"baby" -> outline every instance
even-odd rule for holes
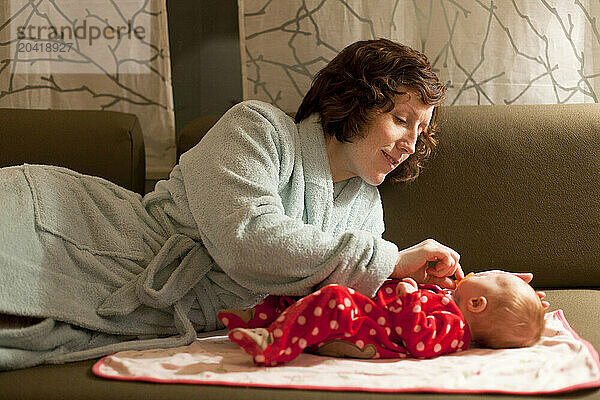
[[[549,302],[542,301],[543,293],[534,291],[527,283],[531,278],[531,274],[516,274],[495,270],[468,275],[458,283],[455,290],[442,289],[434,285],[419,285],[411,278],[386,281],[372,299],[344,286],[329,285],[299,300],[284,296],[270,296],[251,310],[222,310],[217,317],[230,331],[228,337],[251,355],[257,365],[273,366],[294,359],[303,351],[326,355],[365,358],[399,358],[406,357],[429,358],[466,349],[471,340],[485,347],[502,348],[531,346],[539,340],[544,327],[544,314]]]

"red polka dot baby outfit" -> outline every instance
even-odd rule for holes
[[[312,294],[296,300],[290,297],[269,296],[255,308],[247,310],[228,310],[220,312],[218,317],[228,327],[230,339],[252,355],[256,364],[271,366],[292,360],[304,351],[320,354],[366,358],[400,358],[409,356],[421,358],[429,358],[466,349],[470,339],[470,333],[460,310],[451,297],[451,292],[434,285],[420,285],[417,291],[396,296],[397,280],[388,280],[382,285],[373,300],[349,288],[337,285],[329,285]]]

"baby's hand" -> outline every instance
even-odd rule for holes
[[[403,294],[415,292],[419,289],[415,280],[411,278],[404,278],[402,281],[397,284],[396,289],[396,295],[399,296],[403,295]]]

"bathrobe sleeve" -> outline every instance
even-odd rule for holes
[[[293,215],[297,210],[285,207],[284,202],[297,203],[297,196],[309,196],[301,169],[301,153],[296,124],[288,116],[273,107],[256,101],[242,103],[230,109],[203,139],[201,143],[182,155],[180,162],[189,207],[208,252],[222,270],[239,285],[258,293],[302,296],[328,284],[335,283],[351,287],[368,296],[372,296],[380,285],[391,273],[397,258],[397,246],[380,238],[380,232],[369,232],[361,227],[336,235],[324,231],[315,225],[303,223],[302,215]],[[381,222],[375,222],[375,227],[381,228]]]
[[[379,191],[375,192],[376,196],[376,201],[373,202],[374,204],[370,210],[362,225],[361,229],[371,232],[381,238],[385,230],[383,209],[380,197],[379,196]]]

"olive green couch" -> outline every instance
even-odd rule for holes
[[[546,290],[552,310],[561,308],[576,332],[600,350],[600,153],[600,104],[581,104],[577,105],[475,106],[448,106],[441,110],[439,150],[417,181],[409,184],[384,183],[381,188],[387,229],[384,236],[404,248],[427,238],[433,238],[456,249],[466,271],[495,268],[534,272],[534,286]],[[21,399],[37,398],[44,399],[283,399],[438,399],[442,398],[473,399],[483,398],[512,399],[514,395],[338,392],[110,381],[94,376],[90,371],[95,359],[64,365],[47,365],[21,370],[0,373],[0,398]],[[133,136],[123,125],[122,115],[107,113],[94,116],[108,131],[115,132],[118,138],[105,139],[131,144],[122,148],[102,146],[95,154],[85,153],[85,157],[96,157],[92,165],[103,165],[114,156],[113,151],[127,152],[126,147],[140,156],[140,147],[131,142]],[[192,121],[180,132],[178,145],[180,153],[194,145],[218,117],[208,116]],[[54,113],[51,118],[62,122],[53,128],[60,134],[65,127],[75,135],[89,129],[89,122],[79,117],[76,112]],[[27,115],[27,128],[15,126],[23,136],[31,136],[33,143],[41,139],[31,135],[37,125],[46,126],[47,116]],[[557,398],[600,399],[600,390],[587,389],[576,392],[552,396],[528,396],[532,398]],[[27,155],[29,151],[18,141],[7,145],[3,140],[7,127],[0,126],[0,141],[3,149]],[[138,165],[119,165],[123,176],[111,178],[121,184],[131,178],[132,172]],[[64,164],[61,153],[45,158],[43,162]],[[79,167],[80,172],[101,174],[105,172]],[[6,110],[0,110],[0,120],[4,120]],[[78,148],[77,140],[73,140],[74,149]],[[92,140],[104,141],[100,135]]]

